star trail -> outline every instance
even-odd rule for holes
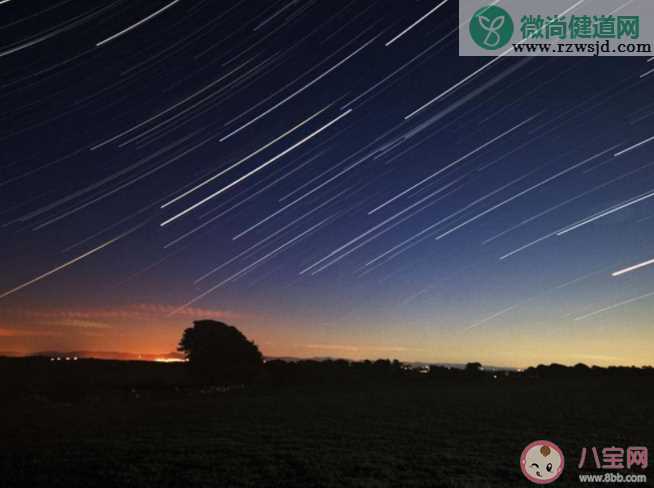
[[[462,28],[455,0],[402,2],[379,1],[151,2],[59,2],[48,5],[0,0],[0,97],[1,111],[0,212],[0,350],[30,351],[57,348],[159,352],[173,349],[180,329],[194,309],[235,323],[272,355],[340,355],[355,347],[363,357],[376,357],[380,349],[397,348],[402,360],[460,362],[471,360],[519,366],[545,361],[576,362],[575,355],[620,358],[625,365],[651,363],[651,311],[654,306],[654,155],[654,90],[651,57],[495,58],[458,57],[458,30]],[[99,310],[108,327],[91,331],[47,319]],[[147,319],[129,316],[130,307],[152,307]],[[326,344],[324,352],[308,345]]]

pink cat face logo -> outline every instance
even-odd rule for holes
[[[520,458],[521,470],[527,479],[536,484],[548,484],[554,482],[562,474],[564,466],[564,456],[562,450],[555,444],[546,440],[540,440],[530,443],[523,451]]]

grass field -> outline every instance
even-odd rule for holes
[[[390,386],[329,388],[255,388],[224,393],[172,389],[90,397],[70,402],[31,398],[6,402],[0,433],[0,485],[4,487],[70,487],[74,486],[167,487],[477,487],[534,486],[521,475],[517,461],[524,446],[535,439],[547,439],[559,444],[566,456],[565,474],[552,486],[579,486],[577,465],[582,446],[650,445],[654,439],[654,395],[650,379],[597,378],[587,381],[512,382],[448,384],[410,382]]]

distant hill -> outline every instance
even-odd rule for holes
[[[406,365],[416,368],[431,366],[437,366],[450,368],[457,369],[464,369],[466,365],[465,363],[444,363],[434,362],[430,363],[422,362],[405,362]],[[484,363],[483,369],[487,371],[519,371],[520,368],[501,366],[485,365]]]
[[[312,361],[331,361],[344,360],[358,362],[363,360],[354,360],[343,358],[324,356],[318,356],[305,358],[286,356],[275,357],[271,356],[266,356],[263,358],[267,361],[274,360],[281,360],[287,362]],[[420,368],[432,366],[437,366],[458,369],[464,369],[466,365],[465,363],[454,363],[432,362],[421,362],[401,361],[403,364],[412,368]],[[489,371],[517,371],[521,368],[487,365],[483,365],[483,369]]]
[[[0,357],[22,357],[26,355],[24,354],[11,351],[0,351]]]
[[[101,359],[124,360],[134,360],[153,361],[159,359],[183,359],[184,355],[177,352],[173,352],[158,354],[144,354],[109,351],[68,351],[64,352],[60,351],[42,351],[25,355],[18,355],[14,354],[11,356],[27,356],[50,357],[66,357],[89,358]],[[1,356],[6,354],[0,353]]]
[[[42,351],[29,354],[23,354],[7,351],[0,351],[0,356],[11,357],[38,356],[36,357],[69,357],[120,360],[133,360],[152,361],[164,359],[180,360],[184,358],[184,354],[177,352],[173,352],[157,354],[145,354],[110,351]],[[264,361],[279,360],[292,363],[302,361],[329,361],[342,360],[353,361],[349,359],[325,356],[319,356],[306,358],[287,356],[264,356]],[[421,368],[431,366],[438,366],[456,369],[461,369],[465,368],[465,363],[417,362],[402,362],[403,364],[412,368]],[[519,368],[484,365],[484,369],[488,371],[515,371]]]

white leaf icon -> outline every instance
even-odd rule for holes
[[[489,18],[485,16],[481,15],[478,18],[480,24],[484,30],[490,31],[491,29],[491,22]]]
[[[505,20],[505,16],[499,16],[494,19],[493,20],[489,29],[487,30],[495,31],[499,30],[504,24]]]
[[[498,31],[502,28],[505,23],[506,17],[505,15],[499,15],[493,18],[492,21],[486,16],[480,14],[477,18],[482,29],[486,32],[486,36],[481,42],[486,48],[495,48],[501,43],[501,36]]]

